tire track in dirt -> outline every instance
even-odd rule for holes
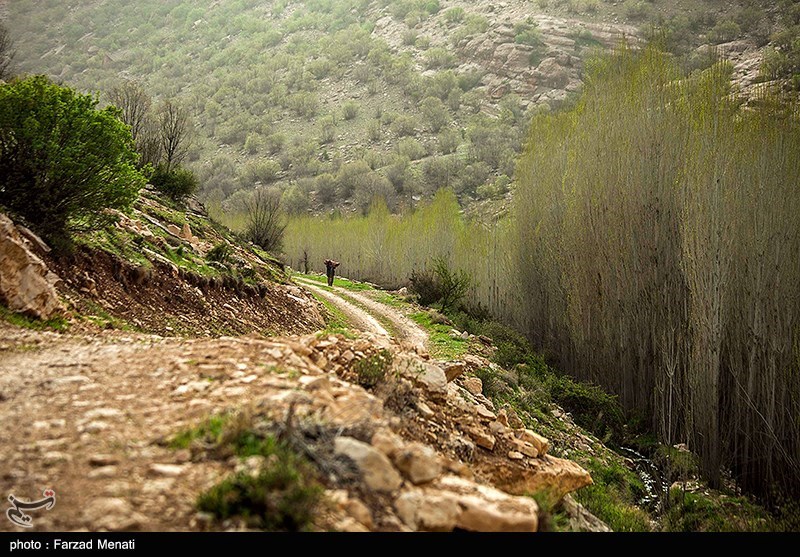
[[[372,315],[356,305],[346,300],[340,296],[316,284],[312,281],[307,281],[302,279],[296,278],[299,283],[319,297],[324,299],[337,307],[347,318],[353,326],[363,331],[371,333],[377,336],[377,340],[384,339],[388,342],[392,336],[382,324]]]
[[[334,286],[330,289],[321,286],[314,281],[300,277],[295,277],[295,280],[337,306],[348,318],[352,318],[354,325],[361,328],[358,322],[366,316],[380,327],[388,337],[394,337],[400,342],[409,344],[414,349],[427,350],[428,335],[421,327],[397,310],[373,299],[365,293],[349,290]],[[381,319],[390,323],[393,334],[389,333],[380,323]],[[370,332],[376,332],[371,327],[363,329]],[[355,301],[357,305],[347,299]]]

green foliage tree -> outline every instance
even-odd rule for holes
[[[113,107],[97,110],[98,99],[53,83],[43,76],[35,76],[0,86],[0,203],[29,222],[44,235],[51,238],[63,237],[69,230],[87,229],[97,225],[106,218],[105,208],[123,209],[131,205],[146,179],[136,167],[137,158],[129,128],[119,120],[119,110]]]
[[[158,190],[172,199],[176,201],[180,201],[193,194],[197,191],[199,184],[198,179],[191,170],[179,167],[174,167],[169,170],[162,164],[157,166],[150,179],[150,183]]]

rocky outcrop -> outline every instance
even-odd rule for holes
[[[40,239],[35,243],[27,238],[34,234],[29,231],[23,236],[8,216],[0,214],[0,301],[13,311],[41,319],[48,319],[63,309],[55,287],[58,277],[49,271],[46,264],[33,252],[44,244]]]

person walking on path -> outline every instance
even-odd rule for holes
[[[332,287],[334,282],[335,270],[340,264],[339,262],[331,259],[326,259],[325,261],[328,286]]]

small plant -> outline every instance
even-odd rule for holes
[[[358,113],[359,105],[352,101],[348,101],[343,105],[342,110],[342,117],[346,120],[351,120],[355,119]]]
[[[223,242],[213,247],[206,255],[206,260],[213,261],[224,264],[228,262],[230,258],[231,254],[231,249],[229,244]]]
[[[365,388],[373,388],[385,378],[387,371],[391,366],[393,361],[393,356],[391,352],[385,349],[383,349],[377,353],[356,362],[353,367],[357,375],[357,380],[358,384]]]
[[[175,168],[168,170],[164,165],[159,165],[151,176],[150,181],[159,191],[176,201],[182,200],[197,191],[199,185],[196,176],[190,170],[182,168]]]
[[[287,445],[268,438],[268,442],[254,442],[247,446],[251,453],[266,457],[262,469],[255,475],[243,471],[227,478],[199,496],[197,505],[199,510],[213,514],[219,521],[240,516],[250,527],[270,531],[306,531],[310,529],[322,499],[323,489],[317,481],[315,472],[309,463]]]

